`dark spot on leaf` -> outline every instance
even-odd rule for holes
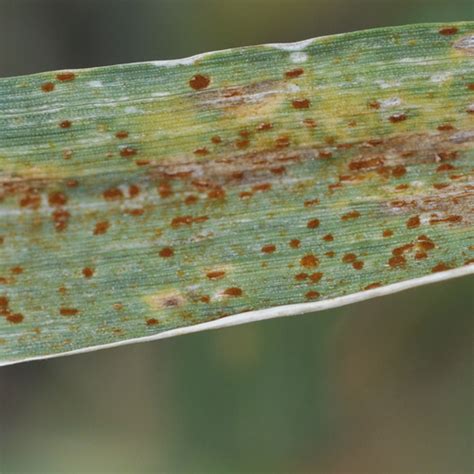
[[[320,200],[318,199],[311,199],[313,200],[308,200],[304,202],[304,207],[312,207],[312,206],[320,204]]]
[[[122,191],[118,188],[110,188],[103,192],[103,195],[104,199],[109,200],[119,200],[123,199],[124,196]]]
[[[298,109],[308,109],[310,106],[310,100],[308,99],[295,99],[297,100],[293,100],[292,103],[293,108]]]
[[[351,161],[349,164],[349,169],[353,171],[359,171],[357,170],[376,168],[381,166],[385,163],[384,162],[383,158],[378,157],[362,160]]]
[[[166,248],[162,248],[159,252],[159,256],[163,258],[168,258],[173,256],[174,255],[174,251],[173,249],[169,247],[164,247]]]
[[[445,27],[439,30],[439,34],[446,36],[450,36],[455,34],[459,31],[457,27]]]
[[[185,198],[184,203],[187,205],[192,205],[198,202],[198,197],[194,195],[190,195]]]
[[[94,269],[93,269],[89,267],[85,267],[84,269],[83,267],[82,273],[84,277],[89,279],[90,278],[94,275]]]
[[[446,264],[442,262],[440,263],[439,263],[434,267],[432,268],[432,272],[434,273],[439,272],[446,271],[451,269],[451,267]]]
[[[292,239],[289,243],[290,247],[294,249],[296,249],[300,247],[300,240],[296,239]]]
[[[439,165],[436,171],[438,172],[451,171],[455,169],[455,167],[449,163],[444,163],[440,165]]]
[[[343,256],[342,261],[345,263],[351,263],[355,261],[356,261],[357,257],[354,253],[348,253]]]
[[[351,219],[355,219],[360,217],[360,213],[357,211],[350,211],[342,216],[341,219],[341,220],[346,221]]]
[[[70,213],[67,211],[63,209],[58,209],[52,213],[52,217],[56,231],[60,232],[64,231],[67,227],[69,222],[70,217]]]
[[[383,284],[379,282],[375,282],[368,285],[363,289],[365,290],[369,290],[381,287],[382,285]]]
[[[320,150],[318,153],[319,158],[324,159],[328,159],[332,158],[333,155],[332,152],[325,150]]]
[[[207,148],[206,147],[202,147],[195,150],[194,149],[194,154],[197,156],[205,156],[209,154],[209,152]]]
[[[200,223],[204,222],[208,220],[208,216],[200,216],[196,217],[190,216],[179,216],[174,218],[173,218],[171,222],[171,227],[175,228],[179,228],[180,226],[187,225],[191,225],[194,223]]]
[[[235,142],[236,147],[239,149],[244,149],[248,147],[250,143],[248,139],[237,139]]]
[[[63,316],[74,316],[78,314],[80,310],[73,308],[62,307],[61,309],[60,307],[60,314]]]
[[[200,90],[204,89],[208,87],[210,83],[210,78],[207,76],[199,74],[193,76],[191,80],[189,82],[190,87],[194,89],[195,90]]]
[[[405,175],[406,173],[406,168],[402,165],[396,165],[392,170],[392,174],[395,178],[399,178]]]
[[[388,262],[389,266],[393,268],[406,266],[405,265],[406,263],[406,261],[405,257],[401,255],[397,255],[390,258]]]
[[[371,101],[367,104],[369,108],[376,110],[380,109],[381,105],[378,101],[374,100],[375,101]]]
[[[173,193],[173,191],[170,184],[167,182],[163,182],[159,184],[158,188],[158,192],[160,196],[160,197],[164,199],[170,197]]]
[[[42,91],[46,93],[52,92],[55,88],[55,87],[54,83],[50,82],[47,82],[41,85],[41,87]]]
[[[298,68],[285,72],[285,77],[289,79],[296,78],[304,74],[304,69],[300,68]]]
[[[317,124],[315,120],[310,118],[307,118],[303,120],[303,124],[308,128],[313,128],[317,127]]]
[[[108,230],[110,226],[110,225],[108,221],[101,221],[96,223],[94,231],[94,235],[100,235],[105,234]]]
[[[458,223],[462,222],[463,218],[462,216],[458,215],[452,215],[445,218],[439,218],[435,217],[431,218],[429,222],[431,226],[432,225],[442,223]]]
[[[398,123],[407,120],[407,118],[406,114],[402,113],[397,113],[399,114],[395,114],[389,117],[390,122],[393,123]]]
[[[231,288],[227,288],[224,292],[224,294],[228,296],[237,297],[242,296],[243,292],[241,288],[235,287],[229,287]]]
[[[308,254],[301,258],[300,261],[301,266],[305,267],[306,268],[314,268],[319,266],[319,260],[316,256],[312,254]]]
[[[420,226],[420,220],[419,216],[411,216],[407,221],[406,225],[408,229],[411,229],[416,228]]]
[[[223,278],[226,274],[226,272],[224,271],[211,271],[206,274],[207,278],[212,279],[218,279]]]
[[[267,131],[273,128],[273,126],[272,124],[267,122],[262,122],[264,123],[260,123],[256,128],[256,130],[260,132],[265,131]]]
[[[454,127],[450,124],[443,124],[437,127],[437,129],[438,131],[445,132],[453,131],[454,129]]]
[[[74,80],[76,76],[75,77],[75,73],[71,72],[64,72],[56,75],[56,79],[62,82],[66,82]]]
[[[308,299],[309,300],[318,298],[320,295],[320,293],[314,290],[310,290],[312,291],[308,291],[305,295],[306,299]]]
[[[308,274],[306,273],[300,273],[295,275],[295,280],[298,281],[303,281],[308,278]]]
[[[277,149],[278,148],[285,148],[289,146],[290,144],[290,140],[288,136],[284,135],[285,136],[279,136],[275,141]]]
[[[309,279],[310,279],[312,283],[317,283],[322,279],[323,275],[323,273],[321,272],[317,272],[310,275],[309,274]]]
[[[225,198],[226,194],[223,188],[219,187],[217,187],[208,192],[207,196],[211,199],[221,199]]]
[[[120,149],[120,156],[126,158],[134,156],[137,154],[137,150],[132,147],[128,146]]]
[[[49,194],[48,199],[49,205],[55,207],[63,206],[68,202],[68,198],[67,197],[64,193],[60,192],[54,192]]]
[[[286,168],[283,166],[278,166],[280,167],[276,167],[270,168],[271,173],[275,174],[276,175],[281,175],[285,173],[286,172]]]
[[[129,187],[129,195],[132,199],[137,197],[140,193],[140,188],[139,186],[135,184],[131,184]]]
[[[18,313],[14,314],[10,313],[6,316],[6,318],[10,323],[17,324],[21,323],[24,319],[24,317],[22,314]]]
[[[318,228],[320,224],[320,223],[319,219],[312,219],[307,222],[307,228],[312,229]]]

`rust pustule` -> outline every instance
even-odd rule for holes
[[[394,256],[389,259],[388,263],[391,268],[393,268],[402,267],[406,265],[406,258],[403,256],[401,255],[397,255],[399,256]]]
[[[234,297],[238,297],[243,295],[243,292],[241,288],[237,287],[232,287],[225,289],[224,294],[228,296]]]
[[[108,230],[110,226],[110,223],[107,221],[101,221],[96,223],[93,233],[95,234],[93,235],[101,235],[105,234]]]
[[[260,124],[259,124],[256,129],[259,132],[267,131],[272,129],[273,127],[272,123],[264,122]]]
[[[444,262],[440,262],[442,263],[439,263],[431,269],[433,273],[439,272],[446,271],[452,268]]]
[[[457,27],[445,27],[439,30],[439,34],[443,35],[444,36],[449,36],[457,34],[459,30],[458,29]]]
[[[402,122],[407,120],[407,115],[403,113],[398,113],[389,117],[390,122],[395,123],[397,123]]]
[[[103,192],[103,196],[105,200],[114,201],[123,199],[124,197],[122,190],[119,188],[110,188]]]
[[[173,256],[174,256],[174,250],[170,247],[163,247],[159,252],[159,256],[163,258],[169,258]]]
[[[344,255],[342,259],[342,262],[347,263],[353,263],[357,258],[356,254],[352,253],[348,253]]]
[[[211,81],[209,77],[201,74],[196,74],[198,75],[193,76],[189,82],[190,87],[194,89],[195,90],[200,90],[205,89],[209,86]]]
[[[361,215],[359,211],[353,210],[341,216],[341,220],[345,221],[359,218]]]
[[[306,299],[310,300],[312,299],[316,299],[320,297],[320,293],[318,291],[312,290],[310,291],[308,291],[305,295]]]
[[[93,268],[89,267],[84,267],[82,271],[83,276],[88,279],[92,278],[95,272]]]
[[[309,274],[309,278],[312,283],[318,283],[323,277],[323,273],[321,272],[316,272],[310,275]]]
[[[406,225],[408,229],[411,229],[416,228],[420,226],[420,220],[419,216],[413,216],[409,218]]]
[[[48,201],[49,205],[54,207],[63,206],[68,202],[68,198],[67,197],[64,193],[57,191],[58,192],[53,192],[48,195]]]
[[[71,128],[72,124],[72,122],[68,120],[63,120],[65,121],[60,122],[59,126],[63,129],[67,129]]]
[[[65,82],[73,81],[76,77],[75,73],[71,72],[64,72],[56,75],[56,78],[58,81]]]
[[[138,152],[135,148],[128,146],[121,148],[120,152],[120,156],[126,158],[132,157],[136,155]]]
[[[290,247],[294,249],[295,249],[299,248],[301,243],[300,240],[296,239],[292,239],[289,243]]]
[[[66,210],[62,209],[57,209],[52,213],[52,217],[56,231],[61,232],[67,229],[70,217],[71,217],[70,213]]]
[[[310,254],[303,256],[300,260],[301,267],[302,266],[306,268],[314,268],[319,266],[319,260],[316,256],[312,254]]]
[[[312,219],[307,222],[307,228],[311,229],[315,229],[319,227],[320,223],[319,219]]]
[[[293,100],[292,103],[293,108],[298,109],[307,109],[310,107],[310,103],[311,103],[309,99],[295,99],[297,100]]]
[[[75,308],[71,308],[63,307],[59,310],[61,316],[74,316],[78,314],[79,314],[79,310]]]
[[[50,82],[46,82],[41,85],[41,88],[43,92],[48,93],[54,91],[55,87],[54,83]]]
[[[380,282],[375,282],[370,284],[365,287],[364,286],[364,290],[369,290],[381,287],[382,285],[382,283]]]
[[[226,274],[226,272],[225,271],[221,271],[215,270],[217,271],[210,271],[206,273],[207,278],[211,279],[211,280],[215,279],[219,279],[223,278]]]
[[[296,78],[299,77],[304,74],[304,69],[302,68],[295,68],[295,69],[285,72],[285,78],[290,79]]]
[[[209,150],[205,147],[202,147],[194,150],[194,154],[197,156],[205,156],[209,154]]]
[[[264,253],[268,254],[272,253],[276,251],[276,246],[272,244],[266,244],[268,245],[264,245],[261,249],[262,253]]]

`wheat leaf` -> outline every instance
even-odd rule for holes
[[[337,306],[435,281],[473,273],[474,22],[432,24],[377,29],[286,44],[265,45],[204,54],[192,58],[49,73],[0,80],[0,362],[5,364],[60,355]]]

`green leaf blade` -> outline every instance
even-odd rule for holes
[[[473,22],[450,25],[419,25],[357,32],[287,45],[266,45],[212,53],[185,60],[127,65],[54,73],[0,80],[0,327],[0,359],[6,363],[44,357],[188,331],[240,321],[308,311],[371,296],[398,289],[410,281],[424,282],[473,272],[473,224],[474,58],[472,48]]]

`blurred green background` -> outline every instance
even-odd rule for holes
[[[365,473],[448,474],[473,473],[473,342],[474,278],[468,277],[321,313],[266,322],[66,358],[0,368],[0,473],[307,473],[340,474]],[[123,0],[0,0],[0,77],[64,68],[84,67],[145,60],[184,57],[204,51],[267,42],[281,42],[384,25],[474,19],[474,3],[470,0]]]

